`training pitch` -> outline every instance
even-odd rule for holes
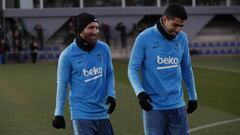
[[[65,117],[67,126],[65,130],[57,130],[51,127],[51,123],[53,116],[55,104],[56,82],[56,75],[57,63],[42,63],[32,64],[28,63],[22,64],[14,64],[0,65],[0,135],[71,135],[71,128],[68,105],[65,106]],[[207,58],[209,57],[197,58],[193,58],[193,65],[197,90],[199,107],[195,113],[189,115],[190,129],[191,135],[239,135],[240,131],[240,57],[218,58]],[[137,99],[128,81],[127,74],[127,61],[119,61],[114,61],[116,85],[117,103],[117,107],[115,111],[111,116],[112,124],[116,135],[143,135],[143,129],[141,115],[141,111],[138,105]]]

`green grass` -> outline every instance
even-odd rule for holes
[[[0,131],[0,135],[62,135],[71,134],[71,127],[68,106],[65,107],[65,117],[67,126],[66,130],[57,130],[51,127],[51,123],[53,116],[55,104],[56,83],[56,63],[40,63],[36,64],[18,64],[0,65]],[[240,71],[240,63],[238,57],[237,59],[217,60],[205,60],[193,59],[193,65],[197,65],[194,69],[196,83],[199,101],[199,107],[197,111],[189,116],[190,127],[192,128],[225,120],[240,118],[240,86],[239,82],[240,78],[240,73],[222,71],[196,67],[200,65],[211,67],[231,68],[231,69]],[[117,107],[115,111],[111,116],[112,124],[116,135],[143,135],[143,131],[141,111],[138,105],[137,99],[129,83],[127,76],[127,62],[123,61],[114,61],[116,83]],[[240,121],[236,122],[217,126],[193,132],[192,135],[213,135],[211,134],[224,135],[229,134],[234,135],[238,135],[240,131]]]
[[[196,66],[207,67],[211,67],[217,69],[221,69],[229,71],[238,71],[239,73],[240,69],[240,56],[231,56],[225,57],[227,56],[223,57],[218,56],[212,57],[205,56],[203,57],[194,57],[193,60],[193,64]]]

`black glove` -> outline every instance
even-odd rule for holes
[[[188,106],[187,111],[188,115],[189,113],[193,113],[197,108],[197,101],[190,101],[192,100],[188,101]]]
[[[148,111],[152,110],[153,107],[152,106],[149,102],[153,103],[152,102],[152,100],[150,96],[145,92],[141,92],[141,94],[140,92],[138,96],[139,102],[139,103],[142,109],[146,111]]]
[[[109,103],[110,105],[109,104],[108,114],[111,114],[114,110],[116,106],[116,102],[114,98],[110,96],[107,98],[107,103],[106,101],[107,106]]]
[[[63,116],[55,116],[55,118],[52,122],[52,126],[57,129],[61,129],[59,128],[65,129],[65,121]]]

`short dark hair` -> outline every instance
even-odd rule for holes
[[[187,20],[187,14],[185,9],[181,4],[175,3],[173,3],[169,5],[166,9],[164,13],[164,15],[170,18],[174,18],[175,17],[185,20]]]

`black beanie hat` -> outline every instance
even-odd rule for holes
[[[95,16],[88,13],[80,13],[82,14],[78,15],[78,32],[80,33],[86,26],[92,22],[98,22],[97,18]]]

